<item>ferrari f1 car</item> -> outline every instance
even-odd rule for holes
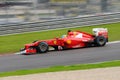
[[[93,28],[93,34],[85,33],[87,32],[75,31],[71,31],[69,30],[67,34],[68,35],[64,35],[60,38],[56,38],[47,40],[42,40],[34,41],[34,42],[29,44],[25,44],[25,48],[20,51],[20,54],[31,54],[40,53],[44,53],[48,51],[49,51],[49,47],[51,46],[52,47],[56,50],[60,50],[69,49],[76,48],[95,46],[103,46],[107,43],[105,42],[108,42],[108,32],[107,28]]]

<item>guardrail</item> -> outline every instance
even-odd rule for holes
[[[83,26],[95,25],[104,24],[118,22],[120,22],[120,12],[116,12],[118,13],[107,13],[101,14],[91,15],[81,16],[70,18],[57,19],[53,20],[46,21],[42,22],[26,23],[18,24],[4,25],[0,25],[0,35],[10,34],[17,33],[28,32],[33,31],[37,31],[51,29],[62,28],[73,27],[80,26],[78,27]]]

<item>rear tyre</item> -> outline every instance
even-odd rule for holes
[[[49,47],[48,48],[48,44],[45,42],[40,42],[38,46],[38,52],[43,53],[47,52]]]
[[[94,43],[95,41],[95,46],[104,46],[106,44],[107,40],[104,36],[98,36],[96,37]]]

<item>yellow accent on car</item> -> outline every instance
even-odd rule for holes
[[[67,40],[67,42],[66,40],[67,44],[71,44],[71,40]]]
[[[54,41],[54,44],[57,44],[57,41]]]
[[[74,38],[77,34],[77,32],[73,32],[73,33]]]

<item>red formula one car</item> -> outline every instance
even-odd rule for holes
[[[52,47],[56,50],[62,50],[67,49],[78,48],[92,46],[103,46],[107,43],[105,42],[108,42],[108,32],[106,28],[94,28],[93,31],[94,34],[90,34],[85,32],[77,31],[71,31],[69,30],[67,35],[63,35],[61,38],[57,38],[46,40],[42,40],[34,41],[33,43],[29,44],[25,44],[25,48],[20,51],[20,54],[31,54],[40,53],[44,53],[48,51],[49,51],[49,47],[51,46]]]

